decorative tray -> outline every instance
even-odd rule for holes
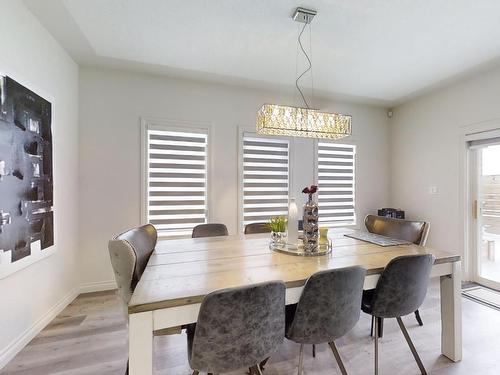
[[[319,244],[317,250],[314,252],[308,252],[304,251],[303,244],[299,243],[300,244],[288,244],[290,243],[282,244],[277,244],[270,242],[269,248],[274,251],[285,253],[290,255],[301,256],[320,256],[329,254],[332,250],[332,247],[330,243],[326,244]]]

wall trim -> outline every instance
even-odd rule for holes
[[[79,294],[89,293],[117,289],[117,286],[115,281],[113,280],[109,280],[111,281],[92,282],[84,283],[79,286],[78,290]]]
[[[0,351],[0,369],[4,367],[40,332],[60,313],[78,296],[80,288],[76,287],[68,293],[43,315],[15,339],[4,349]]]
[[[4,367],[35,337],[54,319],[76,298],[81,294],[86,293],[96,292],[117,289],[116,282],[114,281],[93,282],[81,284],[70,291],[51,308],[15,339],[5,348],[0,351],[0,370]]]

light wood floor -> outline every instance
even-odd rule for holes
[[[70,305],[0,372],[1,375],[16,374],[47,374],[72,375],[95,374],[99,375],[124,374],[127,352],[127,340],[125,326],[119,301],[112,291],[81,295]],[[404,320],[429,373],[444,375],[472,374],[491,375],[499,373],[500,333],[500,312],[463,298],[464,360],[455,364],[440,355],[440,330],[439,291],[437,283],[433,283],[425,303],[421,310],[424,326],[418,327],[413,316],[408,316]],[[369,336],[370,319],[362,313],[361,320],[352,332],[337,342],[346,364],[349,374],[373,374],[373,345]],[[387,321],[384,336],[381,342],[381,375],[420,374],[395,320]],[[155,373],[172,375],[191,374],[186,358],[186,340],[184,334],[155,338]],[[299,346],[287,341],[270,361],[264,374],[271,375],[294,374]],[[324,344],[318,348],[316,360],[312,358],[311,349],[307,348],[305,359],[305,374],[340,374],[329,348]],[[243,370],[232,374],[245,374]]]

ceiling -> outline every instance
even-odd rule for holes
[[[314,88],[324,94],[339,95],[392,104],[497,61],[500,57],[500,0],[308,0],[304,2],[283,0],[25,0],[26,5],[80,65],[97,66],[102,65],[158,72],[171,75],[262,86],[293,86],[297,72],[305,65],[305,59],[297,52],[297,38],[300,24],[293,21],[290,16],[298,5],[319,11],[311,26],[311,39],[306,28],[303,40],[308,49],[311,40]],[[302,83],[306,87],[311,85],[311,76],[305,76]]]

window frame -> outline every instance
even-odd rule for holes
[[[238,217],[237,221],[238,225],[238,233],[243,234],[245,229],[244,220],[244,209],[243,205],[244,195],[243,188],[244,166],[243,167],[244,138],[246,135],[251,137],[284,140],[288,142],[288,207],[290,202],[290,196],[294,189],[293,182],[293,165],[295,164],[294,143],[293,137],[262,135],[257,133],[254,128],[238,126],[237,138],[238,146],[238,172],[237,176],[238,180]]]
[[[212,216],[212,193],[211,185],[213,165],[212,154],[212,124],[207,122],[190,121],[145,117],[140,117],[141,135],[141,169],[140,174],[141,183],[140,200],[141,204],[140,211],[140,223],[143,225],[148,223],[148,180],[149,174],[148,151],[148,131],[151,130],[199,133],[207,135],[206,154],[206,192],[205,196],[206,202],[206,213],[205,215],[207,223],[211,222]],[[165,236],[169,239],[182,238],[190,238],[190,235],[177,235],[173,236]]]
[[[354,183],[353,190],[354,200],[353,198],[354,206],[354,223],[341,225],[337,226],[329,226],[329,228],[339,228],[343,227],[354,228],[359,228],[358,201],[357,187],[358,183],[358,158],[359,142],[355,139],[350,137],[346,137],[348,138],[338,140],[320,139],[315,139],[314,144],[314,181],[315,185],[318,185],[318,173],[319,165],[318,156],[319,146],[319,142],[328,143],[339,145],[347,145],[355,147],[355,151],[353,161],[353,181]]]

